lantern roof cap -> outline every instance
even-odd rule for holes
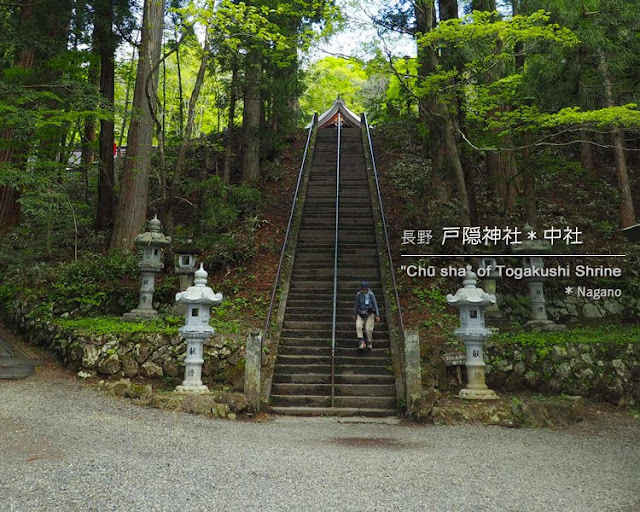
[[[162,246],[169,246],[172,241],[171,237],[165,236],[162,232],[162,225],[156,214],[156,216],[148,222],[148,229],[150,230],[136,236],[134,243],[139,246],[146,246],[148,245],[161,247]]]
[[[496,303],[496,296],[488,293],[476,286],[477,282],[477,276],[468,264],[465,276],[463,280],[463,287],[458,290],[455,295],[447,294],[447,302],[454,307],[469,306],[486,307]]]
[[[221,304],[223,297],[221,293],[215,293],[211,288],[206,285],[208,274],[201,263],[200,267],[194,274],[194,285],[188,288],[184,291],[176,294],[176,301],[181,304],[193,304],[216,305]]]

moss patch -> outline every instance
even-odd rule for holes
[[[549,348],[555,346],[584,343],[617,344],[640,343],[640,325],[627,326],[609,325],[604,325],[596,328],[578,328],[557,332],[530,332],[500,333],[489,339],[494,343],[507,344],[516,343],[525,346],[534,346],[540,348]]]
[[[148,333],[156,333],[174,335],[178,335],[178,327],[183,324],[182,320],[175,317],[158,318],[156,320],[132,323],[123,321],[120,317],[106,316],[102,317],[71,319],[59,319],[54,322],[66,329],[72,330],[82,334],[90,335],[119,334],[125,334],[141,332]]]

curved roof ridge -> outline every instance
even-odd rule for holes
[[[342,99],[339,96],[333,103],[331,108],[318,117],[318,127],[321,128],[329,124],[333,121],[335,115],[340,112],[344,118],[344,121],[356,127],[360,127],[360,117],[353,112],[347,107]],[[308,124],[305,128],[309,128],[312,124]]]

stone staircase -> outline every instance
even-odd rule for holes
[[[271,411],[284,414],[315,415],[355,415],[384,416],[397,414],[395,379],[392,374],[392,361],[372,211],[361,132],[356,128],[342,128],[341,133],[337,314],[336,331],[334,406],[331,408],[331,356],[334,256],[337,131],[335,127],[318,130],[295,255],[270,397]],[[356,346],[355,324],[353,318],[355,296],[362,280],[367,280],[376,295],[382,320],[374,329],[373,350],[359,351]]]
[[[21,347],[4,339],[0,335],[0,378],[14,379],[28,377],[34,373],[34,367],[41,363],[29,354]]]

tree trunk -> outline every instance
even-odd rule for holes
[[[229,185],[231,180],[231,168],[233,156],[233,150],[235,142],[235,138],[234,133],[235,129],[234,122],[236,112],[237,92],[238,70],[238,64],[237,59],[234,58],[232,65],[232,76],[230,86],[230,95],[227,134],[227,144],[225,151],[223,173],[223,182],[227,185]]]
[[[0,235],[11,228],[18,225],[20,221],[21,211],[20,205],[18,201],[20,197],[18,190],[16,188],[8,186],[0,186]]]
[[[440,20],[443,21],[458,18],[458,0],[439,0],[439,6]]]
[[[95,160],[95,143],[97,135],[96,131],[97,127],[97,117],[94,115],[89,115],[85,120],[84,131],[81,148],[81,168],[85,178],[85,200],[88,206],[88,177],[94,166]],[[92,57],[89,66],[87,82],[93,89],[97,91],[99,87],[100,71],[98,62],[95,55],[95,51],[97,47],[97,26],[94,28]],[[94,108],[98,107],[97,101]]]
[[[537,166],[531,156],[531,151],[530,147],[533,143],[533,134],[529,131],[525,131],[522,135],[522,144],[524,148],[521,152],[522,162],[521,160],[522,175],[522,188],[524,203],[524,210],[525,222],[535,229],[538,229],[537,201],[536,192],[536,184]],[[514,46],[516,72],[520,73],[524,73],[525,59],[524,45],[520,42]],[[521,9],[521,0],[512,0],[512,9],[513,17],[522,14]]]
[[[591,142],[591,134],[586,130],[580,130],[580,158],[582,167],[588,172],[591,177],[596,178],[598,177],[598,171],[593,154],[593,150]]]
[[[288,140],[297,128],[300,111],[298,99],[299,95],[298,80],[298,50],[296,44],[290,44],[283,57],[284,63],[280,63],[274,66],[273,73],[273,87],[270,93],[271,104],[270,127],[272,143],[276,148],[281,140]],[[286,22],[286,35],[293,43],[297,37],[297,31],[302,22],[301,18],[291,17]]]
[[[428,123],[431,142],[432,167],[434,183],[446,176],[450,176],[456,186],[461,206],[460,220],[462,225],[469,226],[471,222],[468,190],[456,140],[456,124],[455,117],[443,103],[439,101],[435,94],[428,98],[420,98],[421,104],[422,119]],[[415,10],[417,25],[417,36],[431,30],[434,26],[434,0],[421,0],[415,3]],[[430,48],[425,48],[418,46],[418,63],[420,76],[425,77],[436,70],[439,59],[436,51]],[[440,186],[439,193],[442,198],[444,187]],[[449,4],[447,12],[454,10]]]
[[[151,77],[151,71],[159,60],[161,48],[165,0],[145,0],[141,41],[133,103],[133,114],[127,140],[127,151],[122,178],[113,234],[111,241],[111,248],[132,248],[134,238],[144,227],[147,213],[148,193],[148,180],[152,150],[153,124],[150,102],[155,100],[158,81],[157,67]]]
[[[536,168],[535,163],[531,161],[531,152],[528,147],[522,150],[522,167],[526,169],[523,173],[523,194],[525,210],[525,220],[534,230],[538,228],[537,203],[536,190]],[[533,135],[528,131],[523,134],[523,146],[529,146],[533,141]]]
[[[623,144],[624,139],[622,129],[618,127],[611,128],[611,138],[614,151],[616,165],[618,185],[620,192],[620,224],[622,228],[632,226],[635,222],[635,213]],[[615,106],[612,83],[609,68],[604,51],[600,48],[599,53],[599,71],[603,81],[605,96],[605,103],[608,109]]]
[[[181,137],[185,137],[184,130],[184,101],[183,84],[182,77],[180,56],[180,52],[179,47],[175,53],[176,57],[177,75],[178,80],[179,110],[179,133]],[[177,26],[174,26],[174,35],[177,45],[179,40],[177,29]],[[166,100],[166,93],[164,96]]]
[[[101,119],[100,124],[99,157],[98,183],[97,188],[98,195],[95,227],[97,231],[110,229],[113,223],[114,197],[114,186],[115,182],[114,169],[114,147],[115,141],[114,124],[112,120]],[[113,110],[115,89],[115,55],[117,40],[112,30],[113,0],[100,0],[96,7],[96,28],[98,44],[100,55],[100,93],[105,103],[109,108]]]
[[[520,187],[519,186],[520,180],[517,175],[517,171],[515,159],[512,151],[504,150],[505,151],[489,152],[485,156],[489,178],[493,191],[495,201],[501,206],[503,210],[508,212],[512,211],[515,206]],[[511,136],[505,136],[502,143],[505,148],[513,147]]]
[[[582,166],[589,174],[592,178],[598,178],[598,170],[594,159],[591,141],[591,136],[587,130],[580,130],[580,158]],[[585,63],[579,67],[576,87],[581,107],[584,109],[594,108],[590,101],[584,82],[582,70]],[[583,47],[580,48],[580,58],[583,63],[585,59]]]
[[[261,93],[260,88],[261,84],[262,64],[262,60],[260,51],[256,49],[250,49],[247,56],[245,83],[245,92],[243,118],[244,146],[243,150],[242,171],[242,177],[243,181],[250,181],[257,182],[260,178],[260,167],[259,163],[260,153]]]
[[[21,210],[19,202],[20,194],[18,189],[12,186],[4,185],[0,187],[0,235],[20,223],[21,215]],[[20,29],[25,32],[36,29],[37,24],[30,0],[23,0],[23,5],[20,11]],[[27,69],[33,69],[35,66],[35,60],[36,50],[34,44],[18,49],[18,56],[16,60],[16,67]],[[14,159],[15,149],[12,142],[8,144],[3,143],[4,149],[0,150],[0,164],[11,165]],[[2,140],[5,141],[13,141],[14,130],[10,127],[6,126],[2,128],[0,135]]]
[[[436,99],[423,97],[420,100],[418,116],[420,123],[429,128],[430,155],[432,171],[431,176],[436,197],[447,202],[450,198],[450,191],[445,184],[448,177],[447,166],[447,152],[443,125],[434,121],[433,117],[436,115],[437,108]],[[434,0],[417,0],[414,5],[416,21],[416,38],[430,31],[434,26]],[[432,50],[418,45],[417,52],[418,73],[419,77],[425,77],[432,73],[436,67],[435,56]]]
[[[19,23],[20,31],[24,34],[29,34],[28,44],[20,46],[16,49],[15,67],[27,70],[35,70],[31,78],[37,83],[46,83],[52,79],[53,74],[49,67],[43,66],[41,70],[36,68],[50,58],[57,55],[65,50],[68,37],[69,26],[72,12],[70,0],[44,0],[43,4],[34,3],[29,0],[22,0],[19,15]],[[19,224],[21,216],[21,210],[19,202],[20,194],[19,189],[11,185],[1,185],[0,190],[0,234]],[[16,154],[23,154],[25,151],[16,150],[14,143],[14,132],[11,126],[2,126],[0,130],[0,138],[11,143],[3,143],[4,149],[0,150],[0,164],[11,165],[25,165],[15,161]]]
[[[125,95],[123,116],[117,146],[118,153],[122,147],[126,133],[128,136],[127,129],[127,123],[129,112],[130,95],[132,83],[131,77],[127,76],[127,81]],[[124,158],[119,153],[116,162],[114,175],[118,175],[122,167]],[[131,63],[132,68],[136,58],[136,48],[135,46],[132,48]],[[114,178],[114,183],[117,181]]]
[[[200,66],[189,102],[186,127],[183,139],[179,149],[174,173],[166,197],[163,207],[163,221],[166,233],[171,233],[173,229],[173,219],[172,212],[181,178],[183,173],[186,159],[186,154],[194,129],[196,113],[196,107],[204,80],[209,58],[209,28],[207,27]]]
[[[472,10],[477,11],[487,11],[491,12],[496,10],[496,0],[472,0]]]
[[[500,128],[489,130],[506,150],[487,153],[485,158],[489,179],[493,192],[494,198],[504,211],[509,212],[513,211],[519,191],[523,188],[517,171],[516,162],[513,152],[508,149],[513,147],[513,141],[510,135],[499,137]],[[496,0],[472,0],[473,10],[491,12],[496,11]],[[486,79],[488,83],[492,83],[504,74],[503,64],[498,64],[493,72],[487,73]],[[496,110],[507,110],[506,106],[499,106]],[[511,4],[517,11],[518,6],[515,2]],[[488,117],[494,114],[489,112]],[[498,40],[498,45],[502,44]]]

